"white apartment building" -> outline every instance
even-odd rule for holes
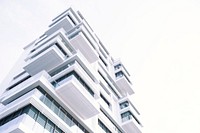
[[[42,35],[24,48],[24,51],[17,63],[4,82],[0,92],[0,133],[141,133],[141,129],[142,125],[140,121],[140,114],[134,105],[132,97],[134,93],[130,79],[130,75],[120,60],[114,60],[110,54],[84,18],[79,11],[74,11],[71,7],[52,20],[47,31]]]

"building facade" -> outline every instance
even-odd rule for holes
[[[19,60],[7,78],[1,89],[0,100],[0,133],[141,133],[141,129],[142,125],[139,119],[140,115],[138,111],[135,107],[131,97],[134,92],[130,79],[130,75],[120,60],[113,59],[110,54],[89,25],[79,11],[74,11],[71,7],[52,20],[47,31],[42,35],[24,48],[24,51]]]

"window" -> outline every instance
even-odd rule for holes
[[[64,109],[60,109],[59,116],[64,122],[66,120],[66,116],[64,111],[62,110]]]
[[[70,15],[69,14],[67,15],[74,25],[76,25],[75,21],[74,21]]]
[[[41,113],[40,112],[37,118],[37,122],[42,126],[45,127],[46,122],[47,118]]]
[[[99,58],[106,67],[107,67],[107,63],[105,62],[101,56],[99,56]]]
[[[58,115],[59,111],[59,107],[56,102],[52,102],[51,106],[51,110],[56,114]]]
[[[51,73],[50,71],[50,76],[52,76],[52,77],[57,74],[71,66],[71,65],[75,64],[75,61],[77,60],[75,60],[71,62],[67,64],[66,64],[63,66],[57,69],[52,71]]]
[[[122,65],[120,64],[116,64],[118,65],[114,66],[115,70],[116,70],[120,69]]]
[[[105,59],[107,59],[107,56],[104,52],[100,46],[99,48],[100,52],[101,52]]]
[[[128,120],[132,119],[132,113],[129,111],[122,113],[121,116],[123,122]]]
[[[109,108],[110,106],[110,104],[106,98],[100,93],[100,96],[107,105]]]
[[[24,71],[20,73],[14,77],[13,76],[13,80],[14,80],[26,73],[26,71]]]
[[[44,103],[47,107],[51,108],[52,100],[51,101],[49,97],[46,97],[44,101]]]
[[[88,92],[94,97],[94,93],[91,89],[85,82],[75,71],[72,71],[63,76],[59,78],[52,82],[52,84],[55,88],[56,87],[64,83],[65,83],[66,79],[71,76],[72,76],[72,75],[76,77],[76,78]]]
[[[65,120],[65,123],[71,127],[72,125],[72,119],[74,119],[70,116],[68,114]]]
[[[51,121],[44,115],[40,112],[33,106],[31,105],[27,105],[27,106],[22,108],[15,112],[5,117],[0,120],[0,126],[1,126],[12,120],[18,116],[19,116],[26,113],[28,115],[34,119],[36,123],[37,122],[38,123],[51,133],[65,133],[59,128]],[[88,133],[87,131],[86,133]]]
[[[78,121],[74,118],[62,107],[50,96],[45,92],[43,92],[43,96],[44,95],[42,99],[39,99],[49,108],[58,116],[68,125],[71,127],[72,126],[76,126],[85,133],[89,133]],[[51,129],[50,128],[52,127],[53,128],[52,124],[50,124],[52,123],[47,121],[45,128],[49,131],[50,130],[53,132]],[[60,130],[59,129],[55,129],[54,133],[55,132],[58,133],[60,133]],[[40,121],[42,121],[41,119]],[[44,94],[45,93],[47,94]]]
[[[99,70],[98,72],[102,78],[106,83],[108,86],[117,97],[117,98],[121,98],[120,97],[111,85],[103,75]]]
[[[54,123],[49,120],[48,119],[45,127],[46,131],[47,130],[51,133],[55,132],[54,131],[54,125],[55,127]]]
[[[120,103],[120,109],[121,109],[125,108],[129,106],[129,102],[127,101]]]
[[[36,57],[48,49],[54,45],[57,46],[58,49],[67,57],[68,57],[67,53],[66,53],[64,49],[63,51],[63,49],[60,45],[60,43],[59,45],[56,41],[56,43],[51,44],[42,49],[34,54],[34,55],[29,58],[32,59]],[[36,48],[36,50],[37,50],[37,49]]]
[[[27,114],[35,120],[36,120],[38,112],[38,110],[36,108],[32,107],[26,109],[28,109],[28,110]]]
[[[20,110],[16,111],[14,114],[13,112],[12,119],[13,119],[19,116],[20,116],[22,110]]]
[[[22,83],[26,80],[30,78],[31,76],[30,75],[26,77],[14,84],[7,88],[6,90],[10,90],[15,87]]]
[[[54,133],[62,133],[62,130],[56,126],[55,129]]]
[[[106,117],[107,118],[109,119],[111,123],[115,126],[115,131],[116,129],[118,133],[122,133],[122,131],[120,131],[120,130],[113,121],[114,120],[111,120],[109,116],[100,108],[100,110]]]
[[[115,76],[118,78],[123,77],[123,75],[130,84],[131,82],[127,76],[121,71],[120,71],[116,73],[115,72]]]
[[[129,111],[128,111],[126,112],[125,112],[121,114],[122,122],[124,122],[130,120],[134,118],[136,122],[140,125],[141,125],[141,124],[137,118]]]
[[[42,89],[43,88],[39,86],[35,87],[44,95],[39,99],[50,109],[58,116],[67,124],[70,126],[76,126],[85,133],[90,133],[73,117],[60,105],[50,96]],[[40,116],[42,118],[38,118],[39,116],[38,116],[39,114],[42,115],[34,106],[30,105],[27,106],[23,108],[18,110],[19,111],[14,112],[8,116],[1,119],[0,120],[0,126],[8,122],[21,115],[25,113],[35,120],[36,122],[36,120],[40,122],[40,124],[44,125],[44,126],[47,130],[53,133],[54,131],[54,126],[51,121],[46,118],[46,116]],[[44,124],[44,120],[46,121],[46,125],[45,126]],[[24,94],[28,93],[26,92],[22,93]],[[31,88],[30,90],[32,90]]]
[[[124,75],[122,71],[118,71],[120,72],[115,73],[115,76],[118,78],[123,76]]]
[[[106,133],[113,133],[102,123],[104,122],[101,122],[98,118],[98,124],[105,132]]]

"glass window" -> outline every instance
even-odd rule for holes
[[[54,123],[49,120],[48,120],[46,124],[45,129],[49,131],[51,133],[55,132],[54,131],[54,127],[55,127]]]
[[[51,133],[63,133],[63,131],[59,128],[57,127],[55,130],[55,124],[51,121],[44,115],[40,112],[34,107],[31,105],[29,105],[15,112],[4,118],[0,120],[0,126],[12,120],[16,117],[24,113],[28,113],[26,114],[28,115],[34,119],[35,121],[36,122],[42,126]]]
[[[120,103],[120,109],[121,109],[125,108],[129,106],[129,102],[128,101],[124,101],[126,102]]]
[[[59,113],[59,109],[57,103],[53,102],[52,102],[51,106],[51,110],[55,113],[58,114]]]
[[[139,120],[129,111],[128,111],[126,112],[125,112],[121,114],[122,122],[124,122],[131,119],[135,119],[138,124],[141,124]]]
[[[121,114],[121,117],[124,118],[130,119],[131,117],[130,116],[132,115],[130,111],[128,111],[126,112]]]
[[[81,129],[84,133],[90,133],[76,120],[63,108],[50,96],[45,92],[42,93],[46,96],[44,99],[40,99],[47,107],[48,105],[48,109],[49,108],[63,120],[67,125],[71,126],[75,125]],[[45,125],[47,126],[44,128],[48,128],[48,130],[50,130],[49,127],[49,125]],[[47,94],[44,94],[45,93]]]
[[[12,120],[12,114],[10,115],[5,118],[4,119],[4,124]]]
[[[21,114],[22,110],[23,109],[19,110],[12,115],[12,119],[13,119],[17,117],[22,114],[22,112]]]
[[[110,106],[110,104],[106,98],[100,93],[100,96],[107,105],[109,108]]]
[[[41,101],[44,102],[46,98],[46,95],[42,95],[40,98]]]
[[[38,112],[38,110],[33,107],[31,107],[28,112],[27,114],[35,120],[36,120]]]
[[[39,113],[37,120],[37,121],[41,126],[45,127],[46,121],[47,119],[43,114]]]
[[[62,133],[62,130],[56,126],[55,129],[54,133]]]
[[[61,119],[65,121],[66,117],[65,113],[64,112],[62,109],[60,109],[59,116]]]
[[[67,115],[66,119],[67,117],[66,122],[69,126],[73,126],[74,125],[73,118],[70,114],[67,114]]]
[[[116,73],[115,76],[118,77],[122,77],[124,75],[122,71],[120,71]]]
[[[98,118],[98,125],[107,133],[113,133],[103,124],[105,123],[101,122]]]
[[[115,70],[120,69],[122,65],[121,64],[117,64],[119,65],[114,66]]]
[[[62,84],[66,82],[65,81],[68,77],[73,75],[73,77],[74,75],[77,79],[89,93],[94,97],[94,92],[92,90],[84,81],[75,71],[72,71],[63,76],[57,79],[51,83],[54,87],[58,87],[57,86]]]
[[[65,120],[65,123],[70,126],[71,126],[71,122],[72,120],[67,116]]]
[[[50,99],[47,97],[46,96],[44,103],[44,104],[50,108],[52,103]]]

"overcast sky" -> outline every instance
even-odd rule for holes
[[[114,58],[121,58],[131,75],[135,91],[134,100],[141,114],[144,133],[200,133],[200,1],[194,0],[126,0],[122,1],[116,0],[50,0],[0,0],[0,7],[0,82],[4,79],[22,52],[24,47],[42,34],[47,28],[53,18],[66,9],[71,6],[80,11],[94,30]]]

